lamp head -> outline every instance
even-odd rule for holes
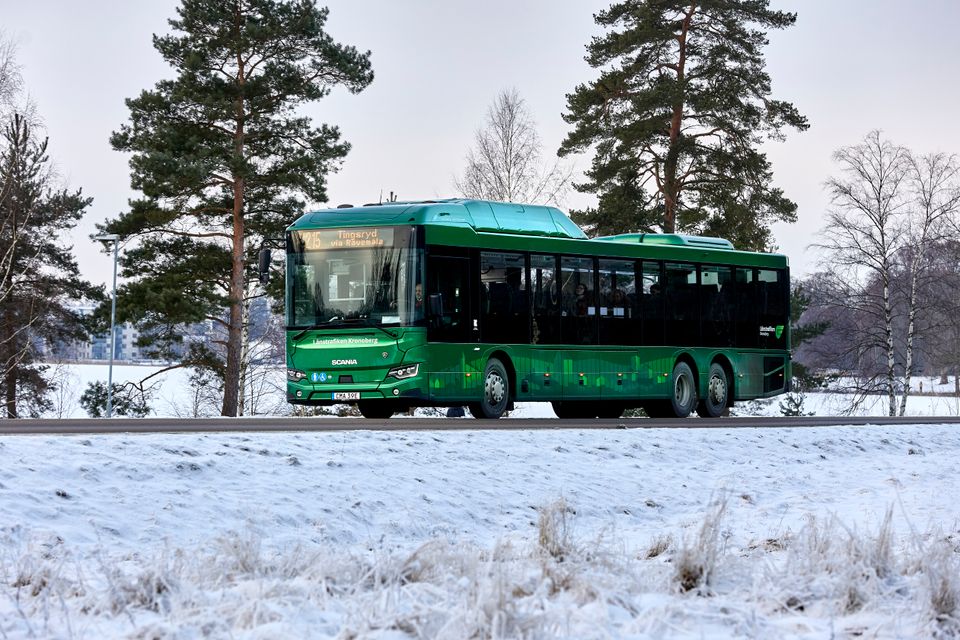
[[[101,235],[93,236],[92,239],[98,241],[106,243],[111,242],[117,242],[120,238],[119,234],[103,234]]]

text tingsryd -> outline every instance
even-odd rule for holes
[[[385,228],[362,228],[356,229],[321,230],[300,232],[299,237],[305,251],[312,251],[331,249],[374,248],[392,246],[393,242],[393,229]]]

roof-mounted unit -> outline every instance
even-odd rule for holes
[[[730,241],[721,238],[675,234],[629,233],[610,236],[597,237],[596,240],[629,244],[665,245],[670,246],[686,246],[694,248],[725,250],[731,250],[735,249]]]

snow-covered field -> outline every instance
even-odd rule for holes
[[[0,638],[459,638],[712,638],[955,637],[960,631],[960,432],[957,426],[843,427],[795,429],[733,429],[714,421],[711,428],[595,431],[389,432],[88,436],[7,436],[0,443]],[[516,413],[545,414],[542,405],[528,405]]]
[[[204,401],[201,393],[190,384],[188,369],[176,369],[159,375],[148,382],[152,415],[158,417],[192,417],[196,415],[219,415],[219,405],[214,401]],[[71,418],[88,417],[78,401],[88,384],[95,381],[106,383],[108,376],[107,366],[99,364],[69,365],[52,365],[52,372],[60,384],[61,391],[53,396],[54,406],[46,417]],[[913,395],[908,400],[908,414],[926,416],[960,416],[960,397],[953,396],[954,380],[941,386],[937,378],[915,378],[912,383],[913,392],[936,392],[941,395]],[[254,392],[248,394],[248,408],[252,402],[256,414],[290,415],[292,407],[286,403],[284,393],[284,370],[278,367],[273,369],[260,369],[252,376]],[[822,415],[842,415],[850,412],[851,395],[809,392],[805,398],[804,411]],[[113,377],[114,383],[137,382],[160,370],[159,366],[119,364],[114,367]],[[780,415],[781,397],[757,402],[739,403],[733,412],[739,415]],[[511,418],[555,417],[549,405],[542,403],[519,404]],[[851,412],[855,415],[887,415],[887,397],[875,396]],[[420,411],[420,415],[443,415],[438,411]]]

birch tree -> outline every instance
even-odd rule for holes
[[[11,115],[15,102],[21,93],[22,83],[22,78],[15,54],[16,50],[14,43],[0,33],[0,121],[6,122]]]
[[[839,176],[829,179],[826,186],[832,201],[819,247],[825,250],[830,285],[823,288],[830,295],[825,304],[850,309],[854,322],[844,343],[846,352],[836,354],[837,360],[853,360],[858,379],[853,389],[857,403],[867,394],[884,393],[889,416],[904,415],[915,362],[915,345],[923,290],[929,283],[931,270],[930,249],[942,240],[958,207],[956,159],[943,153],[918,156],[882,137],[879,131],[872,131],[858,144],[840,149],[833,155],[840,168]]]
[[[860,365],[870,350],[881,349],[886,356],[882,387],[887,395],[889,416],[896,415],[896,378],[891,285],[894,255],[906,242],[907,186],[910,164],[907,150],[883,139],[879,131],[871,131],[861,143],[838,150],[833,157],[840,166],[840,177],[830,177],[826,185],[831,198],[832,207],[827,216],[827,226],[822,230],[823,242],[819,246],[826,250],[839,285],[836,290],[847,300],[833,300],[834,304],[847,304],[855,309],[859,318],[865,322],[861,338],[850,345],[857,350],[857,361]],[[860,392],[871,392],[875,387],[878,375],[871,373],[868,384],[860,385]]]
[[[907,240],[910,244],[909,259],[907,263],[909,288],[907,299],[907,321],[903,393],[900,400],[899,415],[905,415],[907,399],[910,393],[914,362],[914,346],[921,289],[929,280],[931,261],[931,249],[937,246],[949,233],[949,224],[955,217],[960,201],[960,189],[958,183],[958,166],[955,156],[939,153],[909,157],[909,186],[911,194],[912,214],[908,219]]]
[[[455,179],[455,187],[463,197],[511,202],[560,205],[570,187],[572,168],[556,159],[552,165],[544,163],[542,156],[542,144],[536,128],[536,124],[525,102],[516,89],[501,92],[488,109],[483,126],[476,131],[474,145],[467,153],[467,166],[462,177]]]

